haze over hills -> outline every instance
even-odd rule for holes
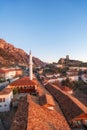
[[[9,43],[8,44],[5,40],[1,39],[0,40],[0,67],[6,66],[6,67],[18,65],[23,65],[27,66],[29,62],[29,56],[24,50],[17,48],[13,45]],[[43,62],[39,59],[35,57],[33,57],[33,60],[34,66],[43,66],[44,64],[44,62]]]

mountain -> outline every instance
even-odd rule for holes
[[[5,40],[1,39],[0,40],[0,67],[6,66],[6,67],[18,65],[24,66],[28,66],[29,62],[29,56],[24,50],[17,48],[13,45],[9,43],[8,44]],[[33,57],[33,60],[34,66],[42,66],[46,63],[43,62],[39,59],[35,57]]]

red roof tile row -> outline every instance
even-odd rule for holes
[[[4,88],[1,92],[0,90],[0,95],[7,95],[13,90],[10,88]]]
[[[17,80],[10,84],[10,86],[30,86],[37,85],[36,81],[34,80],[30,80],[29,77],[24,77],[22,78]]]
[[[0,69],[0,73],[6,73],[12,71],[17,71],[22,69]]]
[[[27,100],[29,101],[28,117],[27,128],[27,130],[70,130],[70,129],[65,119],[61,114],[54,110],[53,111],[51,110],[45,109],[47,108],[42,107],[37,103],[36,103],[33,101],[32,100],[30,96],[29,96]]]

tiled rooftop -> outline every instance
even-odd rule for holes
[[[69,97],[60,91],[56,88],[54,88],[56,87],[51,85],[51,84],[49,84],[45,86],[50,93],[54,96],[56,100],[59,104],[62,111],[66,118],[69,124],[71,120],[83,113],[84,113],[83,110],[80,109]]]
[[[22,78],[17,80],[10,84],[10,86],[29,86],[36,85],[37,84],[36,80],[30,80],[29,77],[24,77]]]
[[[65,119],[62,114],[61,114],[54,110],[53,111],[51,110],[46,109],[45,107],[41,107],[38,103],[36,103],[33,101],[32,100],[30,96],[28,96],[29,105],[28,114],[27,130],[70,130],[70,129]]]
[[[49,110],[44,107],[42,107],[37,103],[39,103],[38,101],[38,97],[28,95],[28,96],[23,98],[21,102],[19,104],[18,109],[15,115],[12,125],[10,130],[22,130],[20,129],[25,130],[70,130],[70,129],[65,119],[62,114],[59,113],[55,110]]]
[[[22,69],[18,69],[12,68],[14,69],[0,69],[0,73],[6,73],[11,71],[15,71],[20,70]]]
[[[0,90],[0,95],[5,95],[9,94],[12,90],[11,88],[4,88],[1,92]]]
[[[62,86],[59,88],[66,92],[71,91],[73,90],[66,86]]]

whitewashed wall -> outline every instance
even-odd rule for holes
[[[0,98],[5,98],[5,102],[0,102],[0,112],[9,111],[10,109],[10,104],[13,97],[13,92],[8,93],[10,94],[0,95]]]

